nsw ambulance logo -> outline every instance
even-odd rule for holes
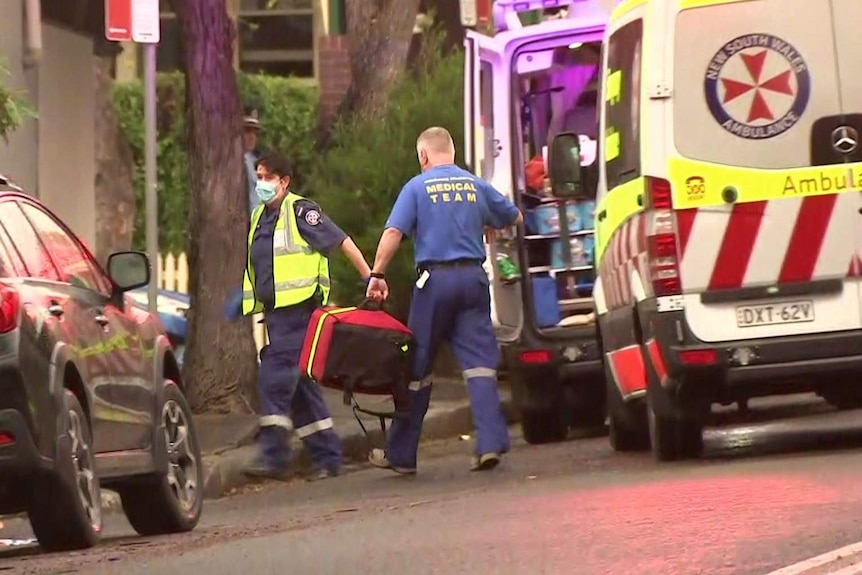
[[[768,34],[749,34],[734,39],[727,43],[712,57],[707,69],[704,84],[706,102],[715,120],[727,131],[734,135],[745,139],[758,140],[773,138],[791,129],[799,120],[807,107],[811,91],[810,73],[807,64],[797,49],[781,38]]]

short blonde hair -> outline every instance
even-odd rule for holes
[[[422,132],[417,139],[417,150],[424,147],[430,154],[455,154],[455,149],[454,142],[450,133],[444,127],[430,127]]]

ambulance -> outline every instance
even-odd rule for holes
[[[596,273],[593,258],[595,197],[598,180],[598,121],[601,51],[605,27],[617,0],[496,0],[493,7],[494,35],[470,31],[466,35],[465,95],[465,158],[468,168],[517,204],[525,215],[525,227],[488,239],[486,269],[491,283],[492,315],[525,438],[530,444],[563,440],[571,428],[600,428],[605,420],[605,385],[592,296]],[[556,134],[577,134],[583,175],[579,187],[552,186],[548,176],[547,147]]]
[[[862,17],[860,0],[628,0],[616,5],[608,26],[602,78],[604,99],[600,116],[600,166],[596,230],[596,254],[599,276],[594,292],[606,372],[610,443],[618,451],[650,449],[659,461],[698,457],[703,448],[702,433],[713,403],[729,404],[760,396],[813,391],[838,408],[862,407],[862,195],[862,105],[862,39],[856,28]]]

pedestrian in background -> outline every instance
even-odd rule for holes
[[[244,159],[250,215],[260,204],[260,200],[256,192],[257,176],[257,163],[261,156],[259,148],[259,134],[261,127],[258,110],[251,108],[246,108],[243,122],[243,143]]]
[[[342,465],[341,445],[319,386],[299,371],[298,364],[308,324],[314,309],[328,302],[330,290],[329,253],[339,246],[364,279],[369,277],[370,268],[353,240],[327,217],[317,204],[289,191],[292,171],[289,161],[281,155],[269,154],[258,160],[256,192],[262,204],[252,214],[248,243],[248,262],[243,281],[242,293],[229,302],[226,312],[231,319],[263,312],[270,343],[260,353],[259,388],[261,408],[261,453],[259,459],[244,472],[252,477],[284,478],[291,464],[289,441],[293,432],[303,440],[319,470],[318,479],[339,475]]]
[[[441,343],[448,340],[459,363],[468,388],[476,433],[475,453],[471,470],[493,469],[510,447],[510,439],[497,388],[496,370],[500,357],[490,314],[489,280],[482,266],[486,256],[483,235],[485,228],[504,229],[523,221],[519,209],[488,183],[455,165],[455,147],[449,131],[433,126],[422,133],[417,140],[417,154],[422,172],[403,187],[392,210],[379,243],[366,295],[377,300],[386,300],[389,291],[384,273],[405,235],[413,238],[418,278],[414,288],[408,323],[416,338],[415,365],[410,390],[410,418],[393,422],[385,450],[373,449],[368,459],[373,465],[406,474],[416,473],[418,447],[423,420],[429,406],[431,391],[430,375]]]

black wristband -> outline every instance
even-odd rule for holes
[[[385,275],[379,272],[375,272],[371,271],[369,275],[370,278],[379,279],[385,279]]]

